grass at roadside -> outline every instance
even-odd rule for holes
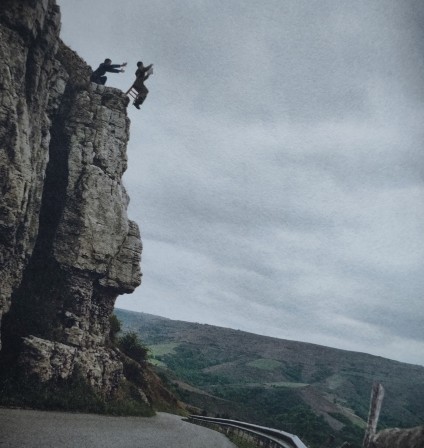
[[[257,444],[252,441],[245,440],[243,439],[239,436],[234,434],[235,435],[228,435],[227,438],[239,448],[257,448],[258,446]]]

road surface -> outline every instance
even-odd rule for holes
[[[0,408],[0,448],[172,448],[232,448],[236,447],[225,436],[212,430],[182,421],[182,418],[171,414],[161,413],[154,417],[149,418],[133,417],[116,417],[91,414],[77,414]]]

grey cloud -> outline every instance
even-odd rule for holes
[[[133,77],[132,66],[138,60],[155,63],[155,75],[149,79],[150,94],[141,111],[128,110],[132,121],[128,171],[125,180],[131,198],[130,215],[140,223],[144,243],[143,284],[133,295],[120,298],[117,305],[180,319],[206,322],[271,335],[378,354],[411,362],[424,363],[421,300],[424,290],[422,275],[424,256],[423,158],[424,40],[422,22],[424,6],[419,0],[354,1],[311,0],[246,2],[239,0],[128,1],[75,0],[72,4],[62,0],[64,40],[93,66],[105,57],[129,59],[128,73],[111,76],[107,84],[127,89]]]

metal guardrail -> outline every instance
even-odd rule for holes
[[[245,432],[255,438],[263,439],[269,447],[296,448],[308,448],[297,436],[280,430],[275,429],[238,421],[234,420],[201,416],[195,415],[191,415],[187,418],[190,422],[200,424],[208,423],[212,425],[217,425],[223,427],[236,429],[236,430]]]

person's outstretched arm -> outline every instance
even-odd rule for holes
[[[148,77],[151,75],[146,73],[149,71],[148,70],[153,67],[153,64],[152,64],[148,65],[148,66],[144,68],[144,78],[145,80],[149,78]]]
[[[124,67],[128,64],[126,63],[122,63],[124,64],[111,64],[107,66],[105,66],[105,70],[108,72],[118,73],[120,72],[124,72],[124,69],[122,69],[118,70],[118,68]]]

